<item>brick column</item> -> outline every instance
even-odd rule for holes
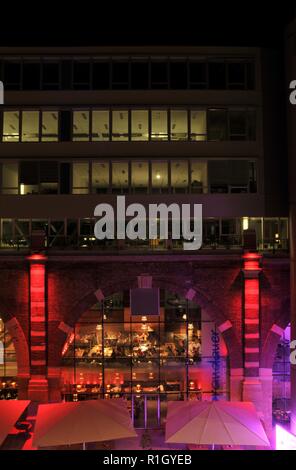
[[[261,377],[260,376],[260,274],[261,270],[260,265],[261,256],[257,253],[246,253],[243,257],[243,275],[244,279],[243,288],[243,331],[244,361],[244,377],[242,389],[242,397],[243,401],[249,401],[253,402],[257,410],[259,416],[264,419],[266,426],[266,430],[269,431],[271,419],[271,407],[267,410],[264,404],[264,395]],[[266,393],[266,385],[264,389]]]
[[[47,337],[46,314],[46,256],[39,254],[35,254],[29,257],[28,256],[29,266],[29,328],[30,368],[30,378],[28,388],[28,398],[34,401],[48,401],[47,361],[47,354],[46,341]]]

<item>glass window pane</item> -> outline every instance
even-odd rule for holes
[[[132,179],[131,177],[133,191],[136,192],[147,192],[147,190],[149,183],[149,174],[148,163],[146,162],[132,162]]]
[[[27,142],[38,142],[39,140],[39,111],[23,111],[22,114],[22,141]]]
[[[19,112],[17,111],[4,111],[3,122],[3,142],[18,142],[19,140]]]
[[[73,166],[73,194],[87,194],[88,192],[89,180],[89,167],[88,163],[74,163]]]
[[[17,194],[18,192],[18,164],[14,163],[3,163],[2,168],[2,193],[5,194]]]
[[[172,62],[170,64],[170,88],[173,89],[187,89],[188,87],[187,74],[187,63],[184,61]]]
[[[215,62],[209,63],[208,69],[209,71],[209,88],[212,89],[225,89],[226,87],[226,67],[225,63],[221,61],[219,61]]]
[[[189,63],[190,83],[190,88],[195,89],[205,89],[207,86],[207,65],[205,61],[204,62],[200,61],[193,61]]]
[[[151,87],[155,89],[163,89],[168,87],[168,63],[166,58],[162,59],[164,60],[156,61],[151,63]]]
[[[247,116],[245,110],[230,110],[229,113],[229,134],[230,140],[246,140],[247,136]]]
[[[41,140],[43,141],[50,142],[54,142],[58,141],[58,117],[59,115],[57,111],[45,111],[47,112],[42,112],[42,133]]]
[[[93,163],[92,168],[92,188],[93,192],[98,193],[104,193],[108,192],[109,184],[109,163],[105,162],[100,162],[98,163]]]
[[[127,192],[129,185],[128,168],[128,164],[127,162],[119,163],[113,162],[112,165],[112,192],[119,192],[119,193],[123,192]]]
[[[146,110],[134,110],[131,112],[132,120],[132,131],[131,140],[136,141],[147,141],[148,139],[148,111]]]
[[[86,111],[74,111],[73,114],[73,141],[89,141],[89,111],[84,110]]]
[[[155,188],[167,188],[168,186],[168,166],[167,162],[153,162],[152,165],[152,186]]]
[[[187,140],[188,138],[188,115],[187,110],[172,110],[171,113],[171,140],[176,140],[178,141],[183,140]]]
[[[194,193],[206,193],[208,184],[207,177],[207,163],[205,162],[191,162],[191,192]]]
[[[191,110],[190,114],[191,118],[190,123],[191,121],[191,134],[190,136],[191,140],[196,141],[203,141],[207,139],[207,126],[206,111],[204,110]]]
[[[52,90],[59,89],[60,75],[60,66],[59,62],[45,62],[42,66],[42,75],[43,89],[48,90]]]
[[[173,189],[174,187],[175,192],[186,192],[184,191],[188,189],[188,162],[186,161],[172,161],[171,164],[171,185]]]
[[[210,109],[208,112],[208,136],[209,140],[213,141],[217,141],[226,140],[227,136],[227,114],[225,109]]]
[[[93,111],[92,116],[92,140],[95,141],[109,141],[110,139],[109,115],[109,110],[101,110],[99,111]]]
[[[128,111],[126,110],[124,111],[112,111],[112,141],[128,141]]]
[[[155,140],[166,141],[168,140],[168,125],[167,110],[161,111],[163,110],[153,110],[151,114],[152,118],[151,140]]]
[[[37,161],[21,161],[20,164],[20,179],[19,177],[20,185],[20,195],[31,194],[38,194],[39,190],[39,165]]]
[[[241,62],[230,62],[232,63],[228,63],[228,87],[231,89],[244,89],[245,87],[245,63]]]

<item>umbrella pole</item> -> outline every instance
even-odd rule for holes
[[[215,450],[215,444],[213,442],[212,446],[212,450]]]
[[[83,442],[83,450],[86,450],[86,444],[87,443]]]

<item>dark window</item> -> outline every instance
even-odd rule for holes
[[[255,109],[251,109],[247,111],[247,124],[248,140],[256,140],[256,124],[257,126],[256,119],[256,111]]]
[[[69,111],[61,111],[60,116],[60,127],[61,137],[61,141],[70,141],[71,139],[71,120],[72,122],[71,116],[71,112]]]
[[[129,86],[129,63],[127,62],[113,62],[112,65],[112,88],[115,89],[127,89]]]
[[[152,62],[151,65],[151,87],[155,89],[163,89],[168,87],[168,63],[166,62]]]
[[[5,85],[4,84],[6,90],[20,89],[21,73],[21,65],[19,62],[9,61],[5,61],[3,65],[3,81]]]
[[[255,66],[253,62],[248,62],[246,65],[247,86],[248,87],[246,88],[251,90],[255,88]]]
[[[210,109],[208,112],[208,140],[213,141],[217,141],[226,140],[227,136],[227,114],[225,109]]]
[[[188,85],[187,76],[187,63],[185,62],[173,62],[171,63],[170,64],[170,88],[173,89],[187,89]]]
[[[73,65],[73,81],[74,89],[81,89],[81,90],[90,88],[90,63],[88,62],[83,62],[75,61]]]
[[[109,62],[96,62],[94,63],[93,64],[92,70],[93,76],[93,89],[109,89],[110,87],[110,66]]]
[[[131,63],[131,88],[134,89],[148,89],[149,87],[149,64],[144,62],[134,62],[136,63]]]
[[[207,86],[207,64],[204,62],[199,62],[195,61],[197,62],[192,62],[189,64],[190,84],[190,88],[195,89],[205,89]]]
[[[47,63],[43,63],[42,68],[42,79],[43,89],[46,90],[54,90],[59,89],[60,75],[60,64],[58,63],[53,62],[49,62]]]
[[[229,136],[230,140],[245,140],[248,138],[247,131],[247,115],[245,110],[230,110],[229,113]]]
[[[223,62],[210,62],[209,65],[209,88],[212,89],[225,89],[226,87],[226,74],[225,63]]]
[[[228,64],[228,88],[233,89],[244,89],[245,87],[245,64],[241,62],[237,62],[237,63],[233,62]]]
[[[70,194],[70,163],[61,163],[60,168],[60,193],[63,194]]]
[[[40,192],[43,194],[57,194],[58,190],[58,163],[53,161],[45,161],[40,163]]]
[[[24,63],[23,66],[23,89],[26,90],[39,90],[40,88],[40,63]]]
[[[20,162],[20,183],[26,185],[37,185],[38,183],[38,162],[28,161],[23,161],[25,162]]]
[[[70,60],[63,60],[61,66],[61,71],[62,79],[61,88],[65,90],[73,88],[72,87],[72,61]]]

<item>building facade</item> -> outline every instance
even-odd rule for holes
[[[0,175],[0,267],[1,271],[0,302],[4,393],[44,401],[122,396],[130,400],[134,421],[141,427],[159,426],[167,399],[224,398],[254,401],[268,428],[271,424],[273,400],[289,398],[283,373],[273,380],[272,371],[278,345],[289,322],[289,241],[284,128],[284,110],[277,92],[282,81],[277,54],[253,48],[145,47],[92,48],[0,48],[0,69],[5,91],[1,112]],[[127,240],[99,241],[94,236],[94,208],[101,201],[115,206],[117,195],[125,195],[127,203],[140,202],[147,208],[150,203],[198,203],[203,205],[203,247],[197,252],[184,252],[178,240]],[[160,288],[160,313],[159,317],[130,315],[129,290],[138,286]]]

